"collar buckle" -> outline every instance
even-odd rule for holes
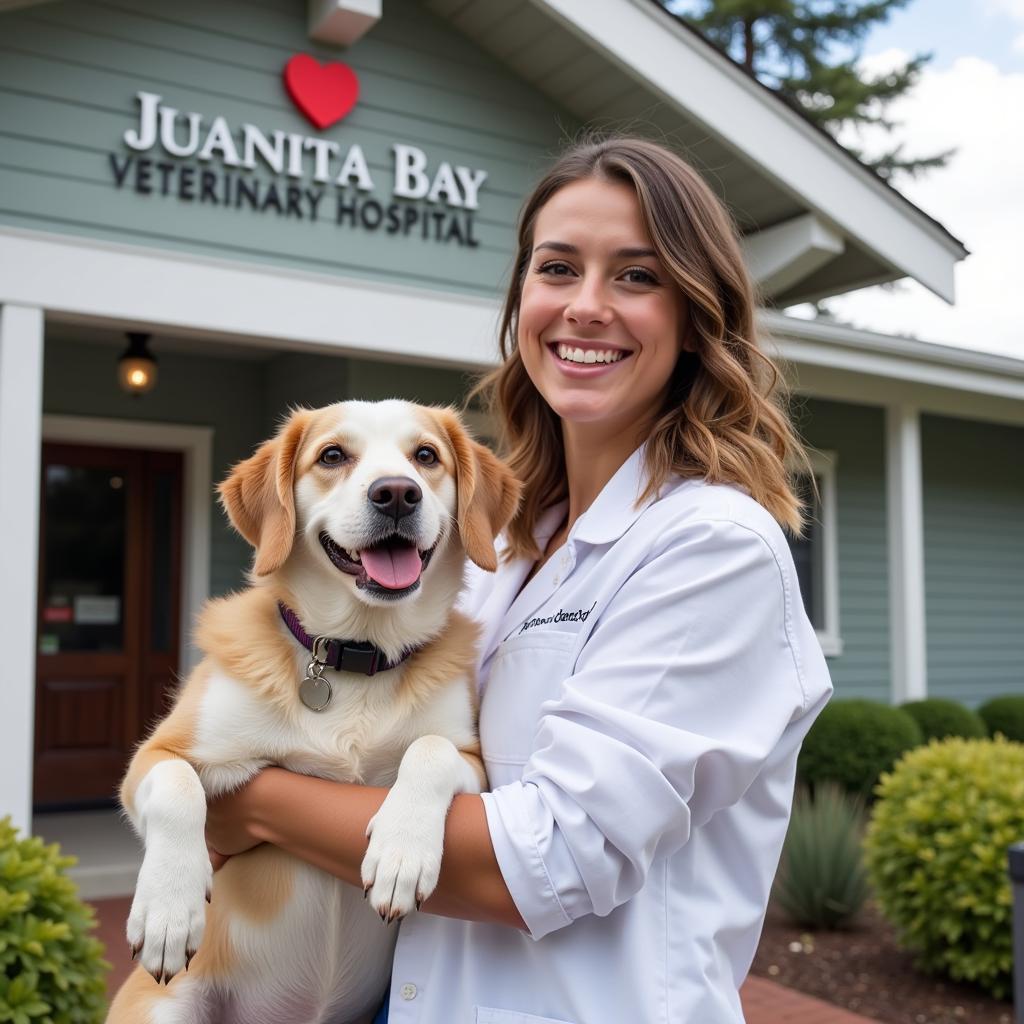
[[[282,603],[278,602],[279,613],[285,625],[296,641],[310,652],[311,656],[306,669],[306,678],[311,681],[321,681],[326,668],[369,676],[395,668],[419,650],[419,646],[404,650],[394,661],[369,641],[347,641],[320,635],[314,636],[305,631],[295,612]]]
[[[380,652],[372,643],[365,642],[350,642],[341,645],[337,664],[338,670],[360,673],[371,677],[386,666],[381,664]]]

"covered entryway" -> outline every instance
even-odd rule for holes
[[[42,451],[41,482],[35,724],[34,802],[37,809],[110,805],[131,752],[152,721],[165,709],[178,667],[182,566],[182,505],[183,459],[180,452],[46,442]]]

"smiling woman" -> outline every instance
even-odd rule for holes
[[[539,393],[571,432],[577,423],[601,421],[603,431],[612,436],[626,428],[636,442],[646,433],[653,413],[663,404],[669,378],[683,348],[683,298],[650,244],[634,192],[627,185],[589,178],[564,187],[539,212],[534,232],[542,240],[534,245],[531,264],[523,282],[518,319],[518,347],[526,370]]]
[[[741,485],[785,527],[799,529],[800,507],[789,484],[785,460],[801,465],[806,461],[781,404],[778,372],[758,346],[753,317],[755,298],[734,227],[727,212],[693,168],[664,148],[640,139],[617,139],[574,147],[545,176],[524,207],[520,222],[516,267],[505,304],[501,328],[503,363],[478,389],[504,427],[511,465],[525,483],[523,508],[510,528],[511,548],[517,553],[533,553],[532,532],[543,504],[566,493],[563,443],[580,434],[574,423],[591,423],[585,432],[600,452],[619,451],[623,458],[644,440],[649,492],[673,474]]]

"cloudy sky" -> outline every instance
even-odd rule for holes
[[[951,307],[915,283],[902,283],[893,290],[865,289],[829,303],[838,318],[865,327],[1024,358],[1024,265],[1019,252],[1024,240],[1024,0],[911,0],[910,6],[874,32],[864,48],[865,63],[874,70],[925,50],[936,54],[912,97],[891,106],[891,115],[903,124],[895,136],[905,142],[908,154],[929,153],[955,146],[958,151],[945,169],[933,171],[919,180],[903,179],[896,186],[964,242],[972,254],[956,270],[957,303]]]
[[[904,282],[890,289],[870,288],[829,301],[829,308],[840,319],[861,327],[938,342],[987,350],[1024,359],[1024,261],[1019,254],[1024,242],[1024,0],[910,0],[908,6],[872,32],[865,44],[862,57],[869,70],[881,70],[920,52],[935,54],[913,95],[889,107],[888,115],[902,124],[893,135],[875,139],[865,134],[858,142],[867,152],[879,151],[894,140],[904,142],[907,155],[925,155],[956,147],[957,153],[946,167],[916,180],[901,177],[895,184],[909,198],[964,242],[972,254],[956,268],[957,303],[952,307],[917,284]],[[671,5],[682,11],[695,0],[677,0]]]

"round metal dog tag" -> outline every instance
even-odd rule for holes
[[[325,678],[314,676],[308,676],[302,680],[299,689],[300,699],[305,706],[316,713],[326,709],[332,698],[332,690],[329,682]]]

